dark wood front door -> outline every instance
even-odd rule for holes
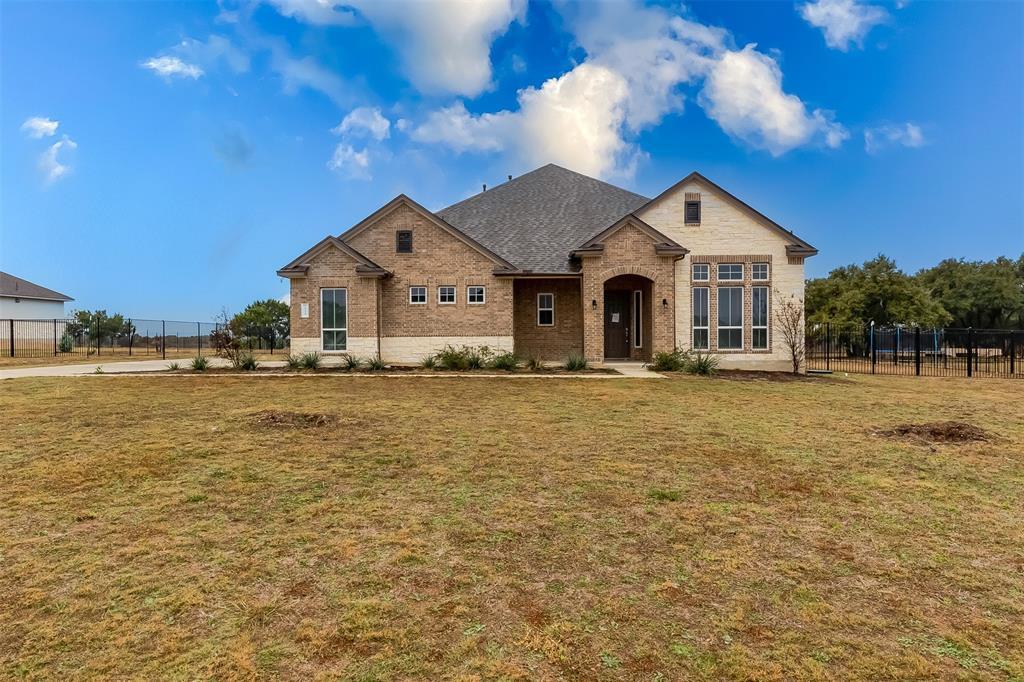
[[[624,290],[610,290],[605,292],[604,355],[605,359],[625,359],[630,357],[629,344],[629,336],[631,313],[631,292]]]

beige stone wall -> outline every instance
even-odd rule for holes
[[[516,354],[524,358],[535,356],[543,360],[560,361],[568,357],[571,352],[581,353],[583,349],[581,283],[579,279],[528,279],[516,280],[514,284],[514,334]],[[539,293],[554,293],[555,316],[553,326],[537,326],[537,297]]]
[[[604,353],[604,282],[614,277],[627,274],[638,275],[651,280],[651,352],[671,351],[675,342],[675,309],[671,304],[675,294],[675,273],[672,256],[660,256],[654,252],[654,243],[648,235],[632,225],[626,225],[604,241],[604,252],[599,256],[589,256],[582,259],[582,273],[584,352],[589,361],[602,361]],[[670,306],[660,306],[661,299],[668,299]],[[596,307],[591,303],[596,300]]]
[[[382,307],[381,330],[383,337],[503,337],[512,335],[512,281],[493,276],[495,265],[493,261],[407,206],[398,206],[394,211],[346,242],[356,250],[394,275],[382,281]],[[395,253],[395,233],[399,230],[413,230],[413,252],[409,254]],[[409,304],[409,286],[427,286],[427,302],[424,306]],[[469,285],[486,287],[486,304],[468,304],[467,289]],[[438,304],[438,286],[456,286],[455,305]]]
[[[316,337],[292,337],[290,341],[290,352],[294,354],[301,354],[307,352],[319,352],[325,355],[352,355],[362,358],[377,356],[377,337],[348,337],[347,351],[322,351],[322,337]]]
[[[786,246],[792,239],[756,221],[744,211],[718,196],[700,183],[695,182],[679,188],[661,201],[639,214],[643,220],[690,250],[690,254],[675,264],[675,338],[680,348],[692,348],[691,286],[711,286],[711,304],[710,335],[713,343],[717,341],[716,296],[714,292],[715,265],[711,265],[712,281],[691,283],[692,265],[695,259],[718,262],[771,262],[769,324],[770,352],[739,351],[720,354],[723,367],[766,369],[790,369],[787,352],[780,337],[773,329],[778,292],[785,296],[795,296],[802,300],[804,295],[804,267],[801,259],[791,260],[786,255]],[[686,193],[701,193],[701,224],[697,226],[684,225],[684,206]],[[750,295],[748,284],[763,284],[746,281],[744,285],[744,342],[749,343]],[[749,279],[749,265],[745,265],[745,275]]]
[[[435,354],[447,345],[479,347],[486,346],[495,353],[513,350],[513,336],[501,336],[399,337],[385,337],[381,339],[381,357],[385,362],[397,364],[419,364],[424,357]]]
[[[377,338],[377,279],[358,277],[355,272],[356,262],[347,254],[332,246],[328,246],[310,260],[310,267],[305,278],[291,278],[290,295],[290,316],[292,343],[293,349],[297,339],[316,339],[316,347],[306,350],[320,350],[321,326],[320,302],[321,298],[320,291],[324,288],[347,288],[348,316],[348,336],[350,340],[356,338]],[[302,303],[309,303],[309,315],[306,319],[300,315]]]

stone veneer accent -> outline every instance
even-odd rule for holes
[[[604,240],[604,251],[599,255],[582,258],[583,327],[584,353],[588,360],[598,362],[604,359],[604,286],[606,281],[616,276],[628,274],[641,276],[651,280],[651,352],[671,351],[675,343],[675,307],[672,303],[675,297],[675,274],[674,257],[656,255],[652,238],[634,225],[627,224]],[[662,298],[669,302],[668,306],[661,305]]]

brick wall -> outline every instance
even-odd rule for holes
[[[516,354],[523,358],[534,356],[544,360],[564,360],[572,352],[581,353],[583,348],[581,284],[579,279],[563,279],[523,279],[514,281],[514,338]],[[537,293],[554,293],[555,315],[555,326],[537,326]]]
[[[373,225],[346,241],[354,248],[394,275],[381,283],[382,309],[381,334],[386,337],[475,337],[512,336],[512,281],[493,276],[494,262],[409,207],[401,205]],[[395,253],[395,234],[396,230],[411,230],[413,234],[413,252],[409,254]],[[486,287],[486,301],[483,305],[468,304],[466,287],[472,285]],[[427,303],[422,306],[409,304],[409,286],[427,286]],[[437,287],[456,286],[456,303],[451,305],[438,304]]]
[[[652,352],[673,350],[675,340],[675,278],[674,257],[656,255],[651,237],[634,226],[628,224],[605,240],[603,253],[599,256],[590,256],[582,259],[583,287],[584,353],[589,360],[602,361],[604,353],[604,285],[607,280],[620,275],[634,274],[651,280],[651,330],[649,334]],[[662,299],[668,300],[668,306],[661,306]],[[591,302],[596,301],[596,308]]]
[[[319,339],[321,333],[320,290],[324,288],[344,288],[348,290],[348,337],[377,337],[377,311],[376,307],[378,279],[358,277],[355,272],[356,261],[333,246],[328,246],[309,261],[310,267],[306,277],[291,279],[290,311],[291,335],[293,339]],[[309,318],[300,317],[301,303],[309,303]]]

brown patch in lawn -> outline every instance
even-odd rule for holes
[[[992,438],[982,429],[964,422],[946,421],[916,424],[911,423],[898,425],[889,429],[876,429],[872,433],[877,436],[915,440],[921,440],[937,443],[960,443],[982,441],[988,441]]]
[[[808,374],[795,374],[791,372],[775,371],[737,370],[719,370],[716,376],[725,379],[737,381],[758,381],[778,383],[805,382],[849,383],[849,380],[837,377]]]
[[[274,428],[315,428],[329,426],[337,422],[337,416],[329,414],[308,413],[272,410],[265,410],[253,414],[252,418],[255,423],[260,426]]]

